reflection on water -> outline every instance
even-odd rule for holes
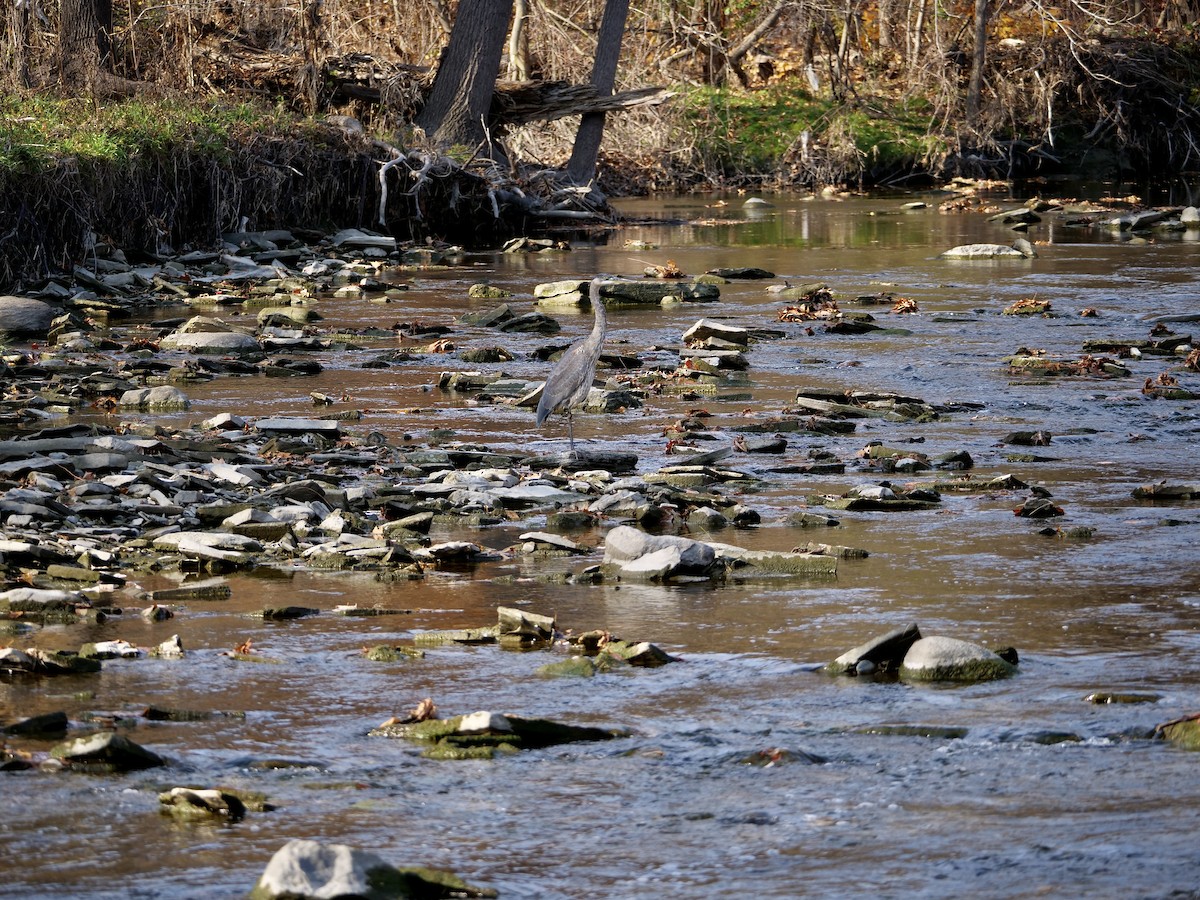
[[[1128,381],[1013,379],[1000,361],[1022,345],[1077,359],[1086,338],[1145,338],[1153,316],[1200,312],[1191,243],[1169,235],[1144,244],[1112,232],[1043,223],[1030,230],[1040,258],[1013,263],[949,263],[937,255],[956,243],[1010,242],[1016,234],[980,215],[900,209],[903,197],[817,201],[783,198],[750,217],[735,197],[629,201],[630,214],[669,216],[700,224],[632,225],[568,254],[476,255],[471,271],[398,273],[411,288],[396,305],[322,299],[323,327],[356,330],[415,321],[449,324],[490,302],[466,299],[466,285],[483,278],[514,291],[514,308],[529,309],[534,283],[596,272],[631,274],[671,258],[687,273],[723,266],[762,266],[794,284],[824,280],[842,300],[886,289],[918,301],[920,314],[901,319],[876,306],[868,311],[896,330],[850,338],[775,322],[781,303],[757,281],[723,285],[720,304],[611,313],[609,346],[661,360],[700,316],[785,332],[752,347],[747,377],[699,400],[652,394],[643,410],[576,417],[577,437],[637,452],[641,472],[667,464],[665,427],[696,406],[708,409],[715,448],[729,439],[725,429],[782,411],[799,388],[895,390],[954,408],[927,425],[864,419],[852,436],[788,435],[784,457],[737,455],[724,462],[761,480],[740,499],[763,514],[764,526],[713,536],[743,546],[783,550],[815,540],[867,549],[867,559],[844,561],[836,578],[677,586],[560,583],[599,556],[535,564],[518,557],[393,585],[357,575],[262,572],[233,578],[230,601],[188,604],[174,621],[153,626],[132,615],[99,624],[45,629],[32,640],[50,648],[119,637],[146,647],[178,632],[190,655],[183,661],[111,661],[99,678],[0,684],[0,718],[64,709],[75,721],[157,705],[244,715],[183,724],[122,720],[123,732],[170,758],[171,769],[121,777],[4,775],[0,896],[199,897],[242,895],[285,839],[304,836],[365,846],[396,862],[447,866],[510,897],[843,895],[847,888],[886,896],[1153,895],[1194,891],[1200,804],[1195,755],[1125,736],[1200,707],[1196,654],[1200,621],[1200,512],[1194,502],[1155,507],[1132,500],[1131,488],[1154,480],[1194,480],[1195,403],[1146,401],[1141,381],[1168,370],[1193,386],[1197,378],[1168,357],[1133,360]],[[223,410],[312,415],[310,391],[325,391],[366,412],[360,426],[396,442],[462,441],[548,452],[566,441],[559,424],[538,432],[529,411],[437,391],[438,372],[462,367],[453,355],[420,355],[382,370],[361,367],[396,341],[366,338],[323,359],[324,373],[307,379],[226,378],[189,388],[193,410],[164,421],[193,422]],[[946,495],[937,512],[844,514],[821,534],[780,524],[796,508],[883,476],[858,468],[856,452],[873,439],[934,455],[966,449],[983,475],[1007,472],[1048,489],[1067,512],[1062,528],[1093,527],[1092,540],[1072,540],[1012,515],[1026,494]],[[417,631],[487,624],[500,604],[555,614],[561,626],[655,640],[684,663],[575,681],[546,681],[533,674],[546,657],[481,647],[434,647],[425,659],[369,664],[361,648],[410,638]],[[633,736],[615,744],[559,748],[486,763],[429,763],[407,744],[366,736],[372,726],[429,696],[448,714],[486,708],[632,727]],[[832,681],[807,669],[883,630],[913,621],[934,632],[1021,650],[1021,675],[1002,683],[954,688]],[[156,792],[177,783],[263,790],[280,809],[225,828],[179,824],[158,815]],[[328,610],[343,602],[407,610],[398,616],[263,623],[254,611],[293,603]],[[504,371],[531,379],[546,371],[530,354],[545,339],[457,328],[458,348],[502,344],[515,355]],[[494,528],[432,535],[504,547],[543,521],[540,516]],[[1039,462],[1011,462],[1005,435],[1040,428],[1056,435]],[[871,735],[854,729],[885,724],[967,727],[965,739]],[[1081,699],[1093,690],[1156,692],[1153,706],[1092,706]],[[999,310],[1027,295],[1051,300],[1057,318],[1016,319]],[[848,462],[846,475],[791,475],[816,450]],[[779,747],[825,759],[761,768],[742,761]],[[238,663],[220,654],[247,639],[274,663]],[[564,341],[587,332],[591,317],[555,311]],[[133,593],[167,585],[165,576],[142,576]],[[598,548],[609,522],[580,537]],[[1040,743],[1051,730],[1078,740]]]

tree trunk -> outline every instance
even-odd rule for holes
[[[60,9],[59,40],[60,84],[69,93],[91,93],[100,72],[111,66],[110,36],[112,25],[112,0],[62,0]]]
[[[520,81],[526,81],[530,79],[529,63],[529,43],[527,23],[529,16],[529,5],[528,0],[515,0],[512,26],[508,47],[508,76],[511,80]]]
[[[913,70],[919,65],[922,49],[922,40],[924,28],[927,0],[910,0],[910,7],[913,2],[917,3],[915,20],[911,23],[909,31],[909,39],[907,43],[908,57],[908,69]]]
[[[602,96],[611,94],[615,84],[615,77],[630,0],[607,0],[599,31],[591,79],[591,83]],[[567,168],[567,175],[575,184],[584,185],[593,179],[605,122],[605,112],[586,114],[582,117]]]
[[[879,0],[878,7],[878,32],[877,49],[881,51],[893,50],[895,46],[894,33],[897,0]]]
[[[966,98],[966,119],[968,126],[975,126],[979,117],[986,49],[987,33],[990,13],[988,0],[975,0],[974,17],[974,44],[970,74]]]
[[[448,45],[443,54],[427,102],[415,121],[437,145],[444,147],[459,144],[475,149],[487,139],[485,125],[504,49],[513,0],[461,0]]]
[[[10,6],[8,27],[11,32],[8,42],[11,48],[11,58],[8,65],[11,76],[20,87],[32,87],[29,64],[30,3],[26,0]]]

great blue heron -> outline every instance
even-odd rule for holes
[[[595,277],[590,284],[589,298],[594,314],[594,323],[591,332],[583,339],[573,344],[564,352],[547,377],[536,413],[536,424],[541,427],[552,412],[566,411],[571,452],[574,452],[572,408],[585,401],[594,379],[596,366],[601,353],[607,326],[605,307],[600,297],[600,289],[603,279]]]

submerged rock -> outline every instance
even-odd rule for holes
[[[1084,697],[1084,702],[1100,705],[1117,704],[1132,704],[1155,703],[1161,700],[1161,695],[1144,693],[1106,692],[1094,692]]]
[[[324,844],[308,840],[292,840],[275,853],[249,895],[249,900],[328,900],[332,898],[361,898],[365,900],[398,900],[404,898],[497,897],[496,891],[470,886],[452,873],[421,867],[396,867],[373,853],[341,844]]]
[[[64,711],[56,711],[50,713],[24,718],[8,724],[0,728],[0,733],[8,735],[44,737],[51,736],[60,736],[66,733],[69,723],[67,715]]]
[[[720,543],[709,543],[716,553],[718,560],[737,572],[739,578],[760,575],[834,576],[838,568],[837,556],[794,551],[784,552],[746,549],[732,545]]]
[[[899,670],[900,677],[905,680],[976,682],[1011,676],[1017,672],[1017,667],[985,647],[950,637],[936,636],[918,639],[909,649],[904,657]]]
[[[488,759],[498,752],[512,752],[523,749],[538,749],[567,743],[603,741],[629,736],[625,730],[572,725],[551,720],[483,711],[444,719],[428,719],[417,722],[399,722],[384,724],[370,733],[375,736],[398,737],[433,745],[423,755],[440,759]]]

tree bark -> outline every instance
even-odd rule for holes
[[[101,71],[111,67],[110,35],[112,27],[112,0],[62,0],[60,10],[59,35],[59,65],[61,86],[69,93],[91,93]]]
[[[444,51],[427,102],[415,121],[437,145],[444,147],[459,144],[475,149],[487,139],[485,124],[504,49],[513,0],[461,0],[448,45]]]
[[[974,44],[970,74],[967,91],[965,109],[967,126],[975,126],[979,117],[986,51],[987,33],[990,15],[989,0],[975,0],[974,13]]]
[[[32,86],[29,66],[30,0],[19,0],[15,5],[10,5],[9,27],[11,31],[10,44],[12,51],[9,68],[18,85],[28,88]]]
[[[508,47],[508,75],[511,80],[526,81],[530,79],[529,56],[529,41],[527,24],[529,16],[529,0],[515,0],[513,19]]]
[[[616,71],[620,56],[622,40],[629,7],[629,0],[607,0],[599,31],[591,78],[591,83],[599,95],[607,96],[613,92]],[[586,114],[582,117],[567,167],[567,174],[571,181],[579,185],[588,184],[594,178],[597,159],[605,123],[605,112]]]
[[[897,0],[879,0],[877,7],[878,13],[878,33],[877,48],[881,51],[893,50],[895,46],[894,31],[894,24],[896,12]]]

